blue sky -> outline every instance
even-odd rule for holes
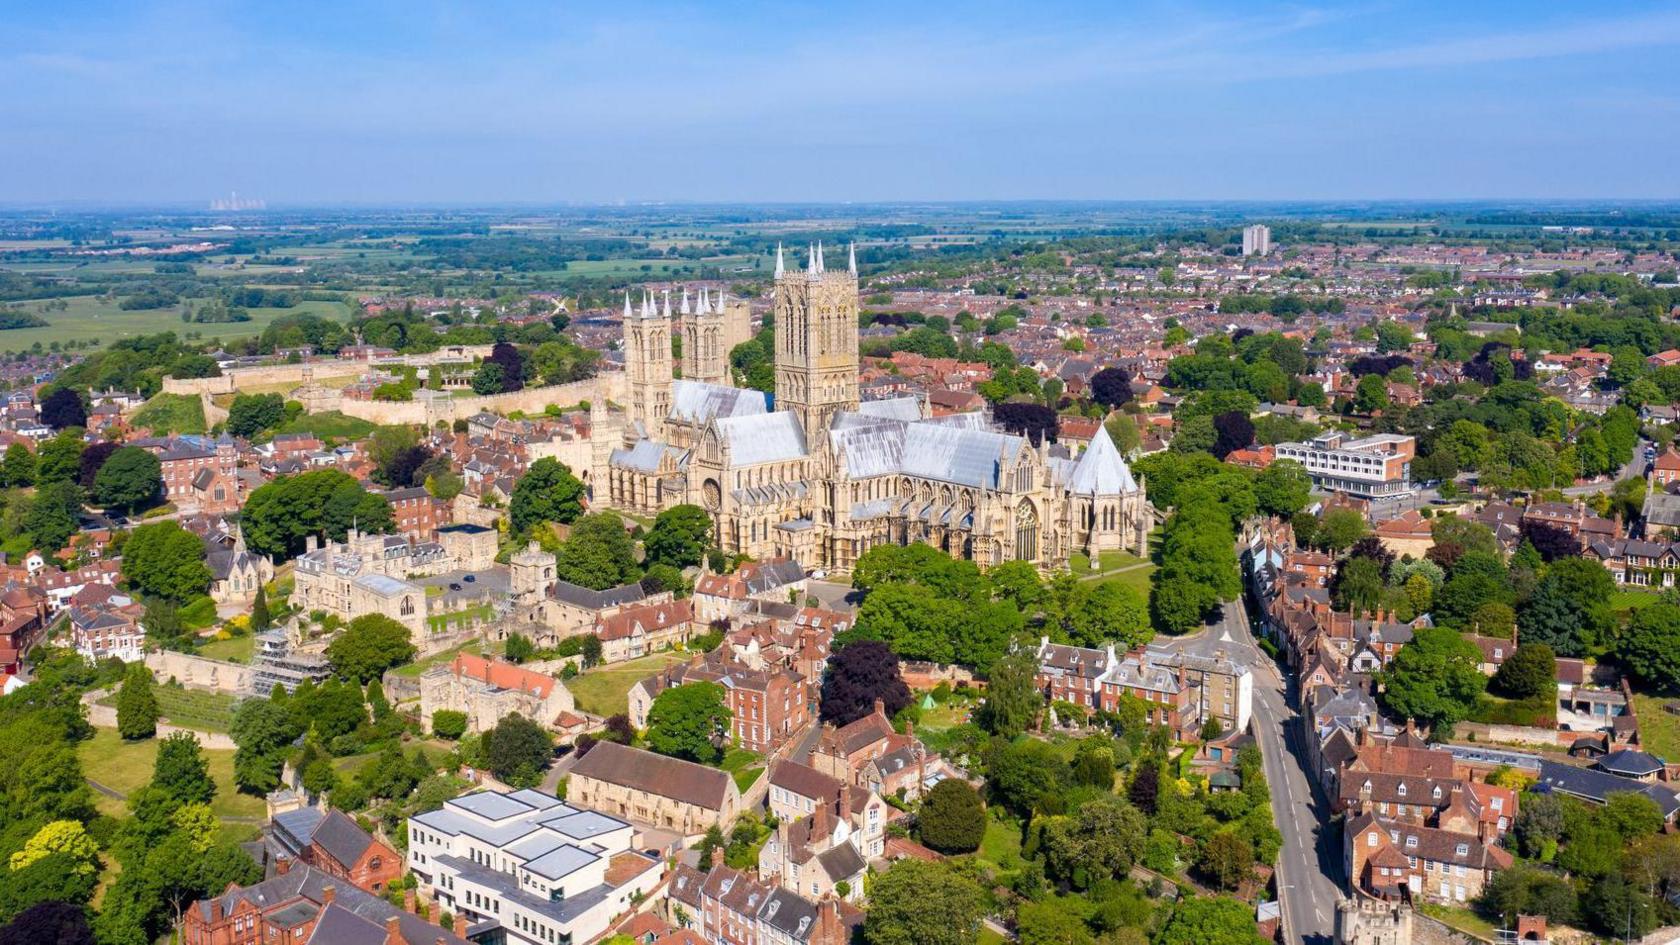
[[[1048,199],[1680,198],[1680,5],[1669,3],[1057,3],[578,3],[446,2],[122,3],[0,0],[0,202],[202,202],[233,189],[277,204]]]

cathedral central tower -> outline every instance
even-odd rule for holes
[[[854,249],[850,254],[846,271],[826,272],[821,244],[812,248],[804,272],[787,271],[778,245],[774,287],[776,363],[775,408],[797,414],[810,447],[815,450],[826,434],[835,412],[857,409],[859,402],[859,367],[858,338],[859,292]]]

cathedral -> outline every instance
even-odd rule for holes
[[[854,249],[844,270],[829,271],[820,244],[811,248],[803,270],[787,268],[778,246],[774,282],[775,395],[732,386],[728,352],[750,335],[746,303],[703,293],[693,306],[685,289],[678,308],[645,293],[638,309],[625,297],[623,346],[628,396],[623,413],[595,405],[595,503],[648,516],[681,502],[699,505],[712,515],[722,550],[756,558],[791,557],[809,569],[849,570],[863,553],[877,544],[923,542],[986,567],[1020,559],[1048,571],[1067,567],[1071,554],[1121,550],[1143,555],[1157,516],[1105,430],[1079,455],[994,429],[983,413],[930,418],[919,397],[859,402],[859,289]],[[672,334],[682,337],[681,378],[675,377]]]

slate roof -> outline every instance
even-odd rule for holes
[[[572,768],[572,774],[627,787],[644,793],[667,797],[710,810],[722,809],[732,782],[727,772],[603,740],[597,744]]]
[[[807,454],[805,435],[796,415],[791,412],[778,412],[718,419],[714,424],[722,442],[727,446],[733,465],[746,466],[804,458]]]
[[[741,417],[769,413],[769,398],[764,392],[697,381],[680,379],[673,381],[671,417],[701,426],[714,418]]]
[[[333,901],[322,917],[322,924],[333,923],[328,932],[322,932],[319,925],[309,942],[324,945],[381,945],[384,940],[384,921],[393,916],[398,917],[404,938],[412,942],[434,943],[440,941],[450,945],[468,945],[467,941],[345,881],[306,865],[298,865],[283,874],[246,887],[233,889],[218,896],[198,901],[193,907],[209,922],[211,901],[220,901],[225,916],[241,901],[250,901],[262,910],[301,897],[317,904],[323,901],[326,887],[333,887]],[[377,930],[377,937],[367,939],[363,926],[370,926]],[[333,912],[349,912],[349,917],[334,917]],[[341,938],[332,929],[343,929]]]
[[[375,840],[350,818],[339,810],[333,808],[314,829],[311,840],[337,861],[347,867],[353,867]]]
[[[1680,807],[1680,798],[1660,785],[1643,783],[1602,771],[1578,767],[1541,758],[1537,790],[1554,791],[1601,803],[1611,794],[1621,791],[1633,791],[1645,794],[1658,804],[1665,818],[1672,820]]]
[[[1105,428],[1099,427],[1089,446],[1077,461],[1067,481],[1067,488],[1076,495],[1113,495],[1135,492],[1137,488],[1135,480]]]
[[[1641,777],[1650,775],[1662,770],[1664,766],[1662,760],[1644,751],[1623,748],[1610,753],[1598,760],[1597,766],[1603,770],[1622,777]]]

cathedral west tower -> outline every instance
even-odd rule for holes
[[[781,247],[777,252],[774,288],[776,362],[775,407],[796,413],[809,445],[823,442],[835,412],[859,408],[859,364],[858,341],[859,295],[855,250],[850,253],[847,271],[827,272],[824,264],[821,244],[811,250],[805,271],[785,271]]]

